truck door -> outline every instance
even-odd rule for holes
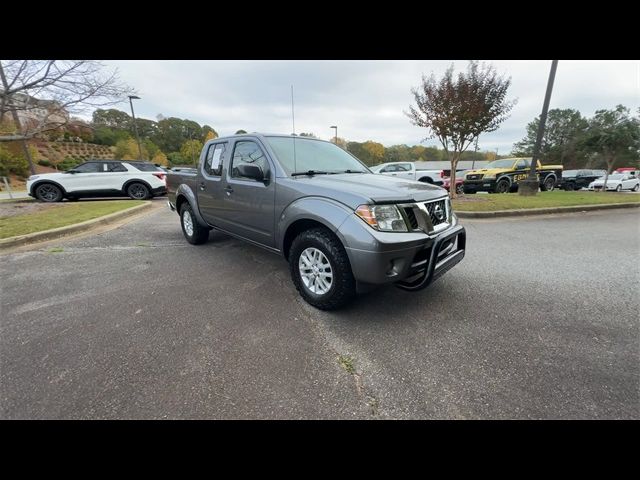
[[[220,222],[221,213],[223,209],[222,172],[223,162],[227,154],[228,142],[218,142],[210,144],[204,154],[204,158],[200,163],[199,174],[197,178],[197,191],[198,203],[200,212],[205,220],[212,225],[221,227]]]
[[[233,233],[267,246],[275,247],[274,224],[275,196],[275,170],[267,155],[257,140],[242,139],[235,141],[227,166],[223,181],[223,208],[220,213],[221,227]],[[249,169],[242,166],[259,166],[264,175],[263,179],[248,178],[242,174]]]

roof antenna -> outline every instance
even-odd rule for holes
[[[292,117],[293,139],[293,145],[294,163],[294,167],[293,171],[295,172],[297,171],[296,164],[296,157],[295,136],[295,126],[294,105],[294,88],[292,84],[291,86],[291,97],[292,113]]]

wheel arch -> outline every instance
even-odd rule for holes
[[[140,183],[146,186],[149,190],[149,194],[151,194],[153,190],[153,189],[150,184],[146,181],[142,179],[136,178],[132,179],[130,179],[126,181],[123,185],[122,189],[122,193],[126,195],[127,193],[127,189],[131,184],[136,183]]]
[[[35,191],[37,187],[43,184],[48,183],[52,184],[61,189],[63,196],[67,196],[67,192],[65,188],[59,183],[53,180],[47,179],[43,179],[35,182],[31,185],[29,193],[35,196]]]
[[[314,227],[324,227],[334,234],[342,244],[346,245],[345,240],[339,230],[340,226],[348,216],[350,212],[346,206],[334,200],[320,197],[305,197],[294,202],[284,209],[279,218],[277,229],[279,249],[287,259],[292,240],[301,232]]]

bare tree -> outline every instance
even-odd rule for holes
[[[36,172],[25,142],[45,132],[58,129],[68,124],[72,114],[83,114],[89,109],[118,103],[135,92],[119,80],[116,70],[106,70],[103,64],[96,61],[38,60],[12,60],[0,62],[0,125],[5,125],[0,134],[0,142],[22,141],[32,174]],[[7,114],[11,117],[7,123]],[[12,121],[13,125],[6,127]]]
[[[427,79],[423,74],[421,87],[411,89],[416,103],[406,114],[414,125],[427,128],[429,133],[428,138],[436,137],[442,145],[451,164],[451,174],[450,185],[455,185],[456,169],[461,155],[481,133],[495,131],[506,118],[516,101],[507,101],[506,95],[512,79],[497,75],[495,67],[470,61],[466,73],[460,73],[454,80],[453,65],[449,67],[441,79],[437,80],[433,74]],[[456,198],[455,188],[450,188],[450,198]]]

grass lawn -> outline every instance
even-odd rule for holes
[[[540,192],[534,197],[521,196],[517,193],[499,194],[486,194],[465,195],[453,200],[454,211],[487,211],[540,208],[563,206],[588,205],[618,203],[640,203],[640,194],[632,194],[609,192],[604,193],[584,191],[554,191],[552,192]]]
[[[0,239],[61,227],[85,221],[130,208],[143,203],[143,201],[123,200],[114,200],[112,201],[89,201],[56,203],[50,204],[31,201],[19,202],[3,202],[0,206]]]

